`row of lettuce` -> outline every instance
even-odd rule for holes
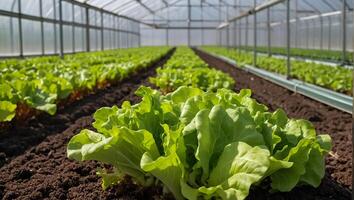
[[[228,200],[234,199],[241,200],[247,197],[252,187],[270,188],[271,191],[287,192],[299,185],[319,186],[325,172],[324,156],[331,150],[331,138],[327,135],[317,135],[313,125],[305,120],[288,118],[285,112],[280,109],[272,112],[264,105],[251,98],[251,92],[248,88],[236,93],[229,89],[233,83],[225,73],[211,69],[190,50],[181,47],[163,69],[159,69],[157,77],[150,80],[160,88],[160,91],[142,86],[135,93],[142,97],[142,101],[133,105],[127,100],[121,106],[103,107],[95,112],[93,126],[95,131],[85,129],[70,139],[67,149],[68,157],[77,161],[94,160],[113,166],[106,169],[99,169],[97,174],[102,177],[102,185],[104,189],[119,183],[127,175],[131,176],[135,182],[144,186],[163,186],[165,191],[170,191],[177,200],[219,199]],[[199,76],[198,70],[205,71],[200,80],[191,78],[192,74]]]
[[[232,88],[234,85],[234,80],[228,75],[220,71],[213,69],[209,68],[207,64],[202,60],[190,49],[186,47],[179,47],[176,51],[172,57],[167,61],[163,68],[157,69],[157,76],[150,79],[150,82],[154,84],[160,88],[164,93],[170,92],[175,90],[181,86],[186,86],[197,87],[203,90],[208,91],[215,91],[220,88]]]
[[[343,62],[343,53],[344,52],[335,50],[315,49],[292,48],[290,50],[290,55],[292,56],[319,60],[338,62]],[[283,55],[287,55],[287,49],[283,47],[271,47],[270,51],[273,54]],[[345,56],[345,62],[350,63],[354,62],[353,61],[353,52],[348,52]],[[268,53],[268,47],[262,46],[260,46],[256,48],[257,52],[266,53]],[[253,51],[253,47],[249,47],[243,46],[239,48],[245,50],[249,51]]]
[[[340,66],[330,66],[321,64],[304,62],[305,61],[291,61],[291,77],[332,90],[349,95],[352,95],[353,77],[352,73],[352,69],[345,68]],[[236,61],[241,68],[244,65],[253,65],[253,54],[246,52],[240,52],[236,50],[227,49],[222,47],[203,47],[202,49],[208,52],[224,56],[232,59]],[[286,60],[279,58],[270,57],[262,56],[258,56],[257,63],[257,67],[273,72],[285,75],[287,73]]]
[[[72,95],[85,91],[91,91],[97,87],[101,87],[108,83],[121,80],[141,68],[147,67],[159,59],[168,52],[169,48],[165,47],[148,47],[143,48],[116,50],[100,52],[84,53],[66,56],[62,59],[55,57],[42,57],[20,60],[4,60],[0,62],[0,122],[11,121],[15,116],[20,118],[25,116],[32,111],[43,111],[52,115],[56,113],[58,102],[67,98]]]

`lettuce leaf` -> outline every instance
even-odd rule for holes
[[[124,102],[121,107],[101,108],[94,115],[95,120],[94,125],[98,132],[87,130],[82,131],[71,139],[68,145],[68,157],[79,161],[94,160],[113,165],[114,169],[113,174],[101,169],[98,174],[103,178],[103,188],[119,183],[123,175],[131,175],[136,182],[145,185],[157,184],[162,186],[172,193],[176,199],[234,199],[241,200],[247,197],[252,186],[256,187],[266,179],[271,181],[270,186],[273,191],[289,191],[298,185],[306,184],[317,187],[324,175],[324,156],[331,150],[331,138],[327,135],[317,135],[315,130],[311,123],[305,120],[289,119],[283,110],[272,112],[267,111],[267,107],[251,99],[251,90],[242,90],[239,94],[226,89],[205,92],[200,89],[184,86],[169,94],[163,95],[159,92],[143,86],[137,90],[136,94],[143,97],[141,102],[132,105],[128,102]]]

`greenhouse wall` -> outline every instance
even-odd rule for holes
[[[60,42],[60,26],[62,26],[63,42],[63,53],[69,53],[87,51],[94,51],[108,49],[134,47],[139,46],[139,23],[131,19],[124,17],[120,17],[116,14],[107,12],[78,2],[66,0],[2,0],[0,10],[0,56],[2,57],[53,54],[60,54],[61,47]],[[60,1],[62,12],[62,19],[60,16]]]
[[[152,46],[163,45],[182,45],[201,46],[199,45],[247,46],[252,47],[254,42],[253,27],[253,15],[241,19],[236,22],[232,23],[228,26],[229,35],[225,29],[217,31],[217,27],[228,19],[237,16],[243,9],[228,7],[224,4],[232,5],[233,1],[209,1],[214,3],[214,7],[206,5],[201,6],[193,1],[190,2],[191,13],[190,18],[190,23],[182,22],[183,20],[188,21],[188,9],[187,0],[183,3],[175,5],[158,12],[158,17],[151,15],[142,19],[145,21],[152,24],[162,25],[157,29],[153,28],[149,26],[141,25],[142,45]],[[327,2],[322,1],[317,5],[312,1],[305,1],[295,0],[290,2],[290,16],[291,20],[290,27],[291,31],[290,38],[292,48],[335,50],[341,51],[343,48],[342,35],[342,17],[341,2]],[[286,47],[286,8],[284,2],[269,8],[270,12],[271,34],[271,46],[276,47]],[[268,44],[267,29],[267,9],[256,14],[257,18],[257,46],[265,46]],[[353,19],[352,2],[348,1],[346,23],[347,34],[346,43],[347,44],[346,51],[353,51]],[[255,1],[242,1],[246,5],[252,5]],[[188,40],[188,26],[191,33]],[[263,1],[256,1],[257,4]],[[233,3],[239,3],[240,1],[236,1]],[[214,27],[213,29],[205,27]],[[165,27],[167,23],[169,27]],[[204,27],[199,29],[196,27]],[[191,44],[187,44],[189,40]]]
[[[174,45],[181,46],[188,46],[188,29],[156,29],[142,25],[141,32],[141,41],[143,46],[158,46],[165,45],[176,46]],[[215,45],[219,44],[218,43],[218,34],[216,29],[194,29],[190,31],[190,40],[191,46]]]
[[[331,50],[335,50],[339,51],[343,50],[343,10],[332,11],[319,8],[315,11],[310,12],[303,8],[303,10],[294,9],[296,1],[291,1],[290,6],[290,42],[291,48],[318,49]],[[253,47],[254,41],[254,15],[250,15],[233,22],[228,26],[218,31],[218,35],[221,35],[221,46],[244,46]],[[269,22],[270,24],[271,46],[276,47],[286,47],[286,12],[284,4],[279,4],[270,8],[269,7],[270,17]],[[267,23],[267,9],[256,14],[257,42],[257,46],[267,46],[268,42]],[[353,51],[353,11],[351,7],[346,7],[346,19],[345,23],[346,29],[346,51]],[[302,12],[309,12],[305,14],[298,14]],[[340,3],[336,2],[337,6],[340,6]],[[229,32],[229,36],[227,36],[227,28]]]

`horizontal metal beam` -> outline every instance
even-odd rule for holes
[[[48,56],[58,56],[58,53],[51,53],[47,54],[28,54],[23,55],[23,58],[29,58],[41,56],[41,57]],[[12,55],[4,56],[0,56],[0,60],[3,59],[16,59],[14,58],[18,59],[19,58],[19,54],[17,55]],[[65,55],[70,55],[80,53],[86,53],[89,51],[76,51],[74,52],[64,52]],[[101,52],[101,50],[98,50],[94,51],[90,51],[90,53],[95,52]],[[113,49],[108,49],[111,50]]]
[[[168,2],[165,1],[167,0],[161,0],[163,4],[167,7],[169,6]]]
[[[7,11],[1,10],[0,11],[0,15],[5,16],[19,18],[21,15],[21,19],[31,20],[35,21],[59,24],[60,22],[60,20],[53,19],[36,16],[34,16],[26,14],[21,14]],[[67,21],[63,21],[62,24],[65,25],[74,26],[84,28],[86,28],[86,24],[84,23],[73,22]],[[105,27],[104,30],[116,31],[128,33],[136,35],[140,35],[139,34],[138,32],[133,32],[131,31],[118,29]],[[90,28],[95,29],[101,29],[101,26],[89,25]]]
[[[103,9],[104,13],[112,15],[118,17],[126,19],[134,22],[143,24],[148,26],[152,26],[153,28],[153,25],[144,23],[137,19],[129,17],[124,15],[120,15],[116,13],[114,13],[106,9]],[[76,5],[78,5],[82,7],[87,7],[87,8],[95,10],[100,12],[102,9],[89,4],[85,2],[86,3],[82,3],[74,0],[62,0]]]
[[[181,20],[175,19],[164,20],[162,19],[151,19],[149,20],[144,20],[142,21],[147,23],[154,22],[167,22],[165,23],[170,22],[184,22],[188,23],[188,20],[186,19],[179,19]],[[221,22],[223,21],[217,20],[195,20],[191,19],[190,21],[191,23],[196,22]]]
[[[236,21],[240,19],[251,15],[266,9],[276,5],[280,3],[282,3],[286,0],[270,0],[266,2],[250,9],[242,13],[238,16],[234,17],[227,21],[229,22]]]
[[[58,56],[58,53],[51,53],[47,54],[30,54],[26,55],[26,54],[21,57],[22,58],[28,58],[42,56],[40,57],[49,56]],[[19,54],[15,55],[1,56],[0,55],[0,60],[3,59],[16,59],[14,58],[18,59],[19,58]],[[81,53],[88,52],[86,51],[77,51],[73,52],[64,52],[64,53],[69,55],[72,54]],[[95,51],[91,51],[89,52],[93,52]]]
[[[243,5],[239,6],[233,5],[228,6],[224,4],[225,5],[213,4],[209,3],[205,3],[205,5],[203,2],[203,7],[207,8],[214,7],[219,7],[223,8],[227,7],[240,8],[240,7],[243,8],[248,8],[251,6],[241,6]],[[188,4],[181,4],[172,6],[170,7],[188,7]],[[192,5],[194,4],[190,5],[190,7],[196,7],[200,8],[200,4],[198,5],[196,4]]]
[[[168,26],[164,27],[166,26],[159,26],[154,29],[161,29],[165,30],[174,29],[189,29],[204,30],[208,29],[211,30],[215,30],[215,27],[214,26],[210,27],[192,27],[184,26],[186,27],[182,26],[175,26],[177,27],[170,26],[166,27]],[[148,28],[141,28],[143,30]]]
[[[136,2],[148,11],[152,14],[156,13],[155,12],[143,3],[142,4],[141,0],[135,0]]]

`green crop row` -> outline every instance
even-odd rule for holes
[[[345,94],[352,95],[352,83],[353,79],[352,74],[352,70],[350,69],[339,66],[334,67],[322,64],[310,63],[302,61],[291,61],[291,77],[313,84]],[[244,64],[251,65],[253,64],[253,54],[245,52],[239,52],[235,50],[227,50],[226,48],[218,47],[204,47],[203,50],[230,58],[236,61],[241,68]],[[278,58],[262,56],[259,56],[257,60],[257,67],[273,72],[285,75],[287,72],[286,64],[286,60]]]
[[[151,83],[152,83],[159,87],[162,91],[167,92],[173,91],[181,86],[190,86],[197,87],[205,91],[215,91],[220,88],[231,88],[234,84],[234,80],[228,75],[220,71],[213,69],[209,68],[207,64],[202,60],[190,49],[186,47],[179,47],[176,51],[172,57],[168,61],[163,68],[157,69],[157,76],[150,79]]]
[[[301,57],[306,58],[320,60],[328,61],[341,62],[343,61],[342,56],[342,51],[328,50],[312,49],[292,48],[291,47],[290,52],[291,56]],[[287,55],[287,51],[286,48],[282,47],[271,47],[271,54]],[[347,52],[345,61],[351,63],[353,62],[353,52]],[[268,47],[261,46],[256,48],[258,53],[259,52],[264,53],[268,53]],[[240,49],[246,50],[249,51],[253,51],[253,47],[241,47]]]
[[[169,48],[166,47],[162,48],[150,47],[148,48],[140,48],[76,54],[65,56],[64,60],[57,57],[43,57],[20,60],[13,59],[0,61],[0,122],[7,121],[11,121],[15,116],[24,117],[37,110],[46,112],[52,115],[56,113],[58,101],[68,98],[71,95],[79,93],[83,91],[90,91],[97,87],[102,87],[110,82],[121,80],[137,70],[148,66],[166,54]]]

